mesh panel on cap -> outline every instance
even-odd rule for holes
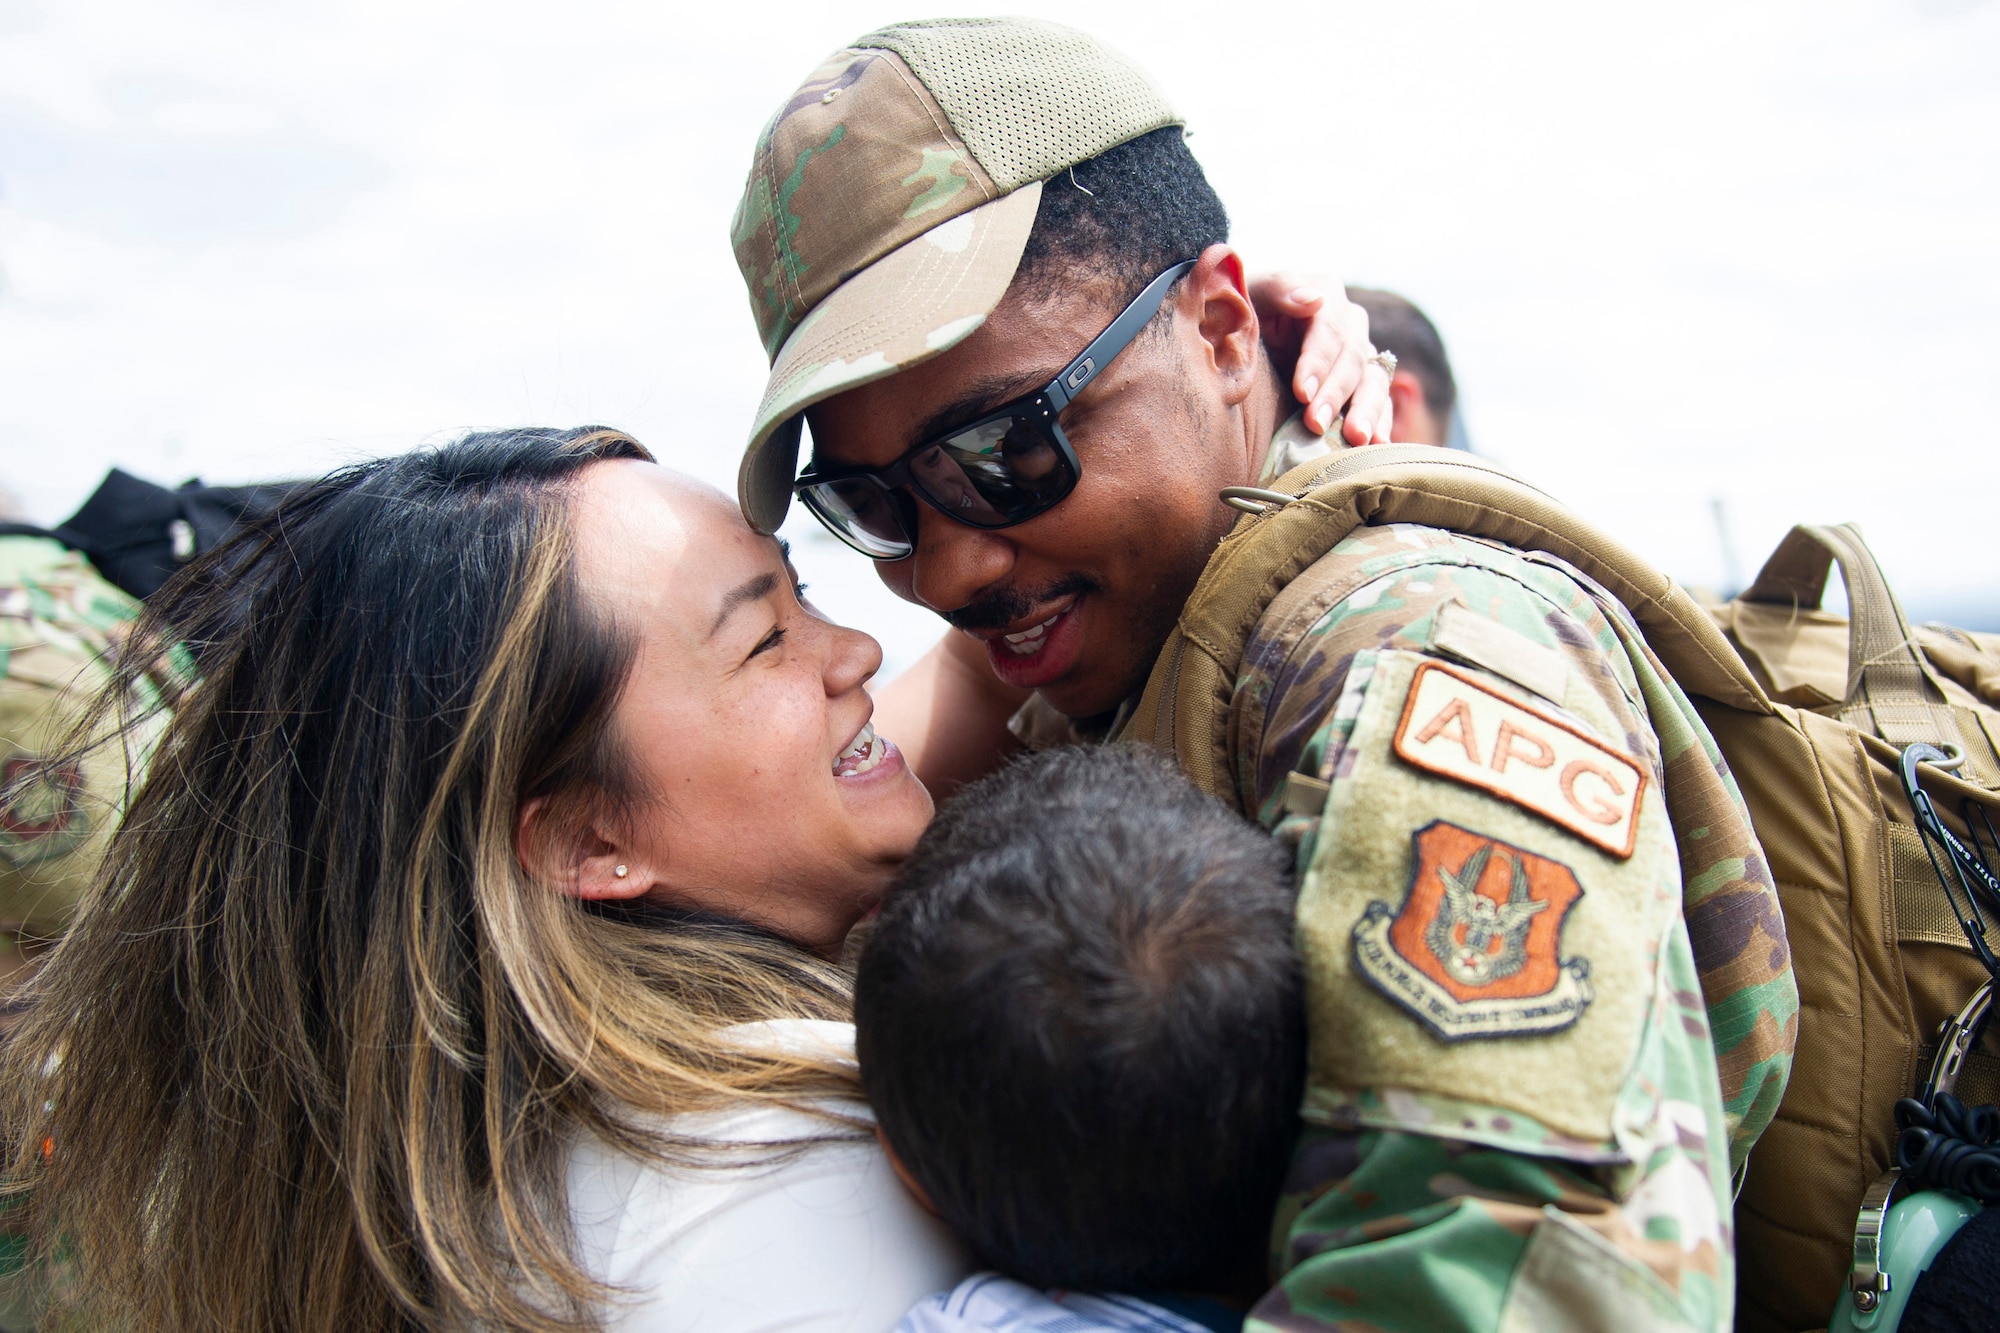
[[[930,91],[973,156],[1003,193],[1052,175],[1150,131],[1183,122],[1151,79],[1128,59],[1088,35],[1060,25],[1034,20],[1000,18],[951,20],[887,27],[858,40],[854,47],[886,49],[898,54]]]

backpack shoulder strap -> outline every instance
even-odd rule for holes
[[[1441,528],[1559,557],[1598,583],[1629,610],[1653,650],[1683,689],[1750,712],[1771,713],[1775,708],[1708,613],[1672,580],[1533,486],[1486,459],[1419,445],[1377,445],[1348,451],[1330,461],[1294,469],[1267,491],[1236,490],[1225,495],[1263,509],[1240,520],[1210,559],[1120,736],[1172,750],[1197,785],[1240,809],[1227,764],[1226,731],[1229,706],[1249,636],[1277,593],[1359,527],[1403,523]]]

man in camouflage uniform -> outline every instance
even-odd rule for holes
[[[1729,1177],[1774,1111],[1788,1068],[1797,1004],[1775,898],[1742,803],[1705,730],[1615,601],[1562,562],[1434,529],[1363,529],[1289,581],[1257,624],[1226,709],[1236,799],[1300,850],[1300,944],[1308,968],[1313,1046],[1307,1124],[1282,1235],[1281,1281],[1252,1315],[1267,1326],[1409,1329],[1727,1328],[1734,1284]],[[1012,726],[1029,743],[1121,736],[1161,645],[1233,517],[1216,493],[1317,467],[1336,447],[1286,412],[1219,206],[1180,142],[1179,119],[1143,73],[1082,33],[1024,20],[964,20],[886,28],[835,53],[792,97],[760,138],[734,235],[772,371],[738,478],[746,518],[774,532],[793,494],[802,413],[811,419],[815,453],[800,492],[841,539],[876,557],[891,588],[938,611],[959,630],[881,701],[921,772],[971,745],[993,762],[992,713],[1033,689]]]

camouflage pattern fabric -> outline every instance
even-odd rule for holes
[[[154,714],[133,738],[132,748],[102,745],[79,759],[63,750],[84,710],[109,680],[121,643],[140,610],[139,603],[100,577],[82,556],[49,539],[18,536],[0,538],[0,931],[0,964],[10,976],[23,962],[19,941],[45,942],[60,933],[98,866],[137,761],[165,724],[158,707],[193,671],[183,651],[142,680],[134,707]]]
[[[761,133],[730,236],[767,357],[774,360],[802,318],[847,278],[939,224],[1004,194],[955,133],[942,107],[899,55],[885,49],[846,48],[832,54],[804,80]]]
[[[1615,1128],[1594,1138],[1523,1112],[1531,1097],[1488,1090],[1480,1101],[1400,1086],[1315,1082],[1279,1241],[1282,1282],[1255,1311],[1253,1323],[1336,1328],[1727,1327],[1733,1292],[1729,1173],[1772,1113],[1783,1088],[1797,1004],[1782,933],[1760,930],[1776,902],[1742,803],[1707,734],[1618,607],[1561,562],[1438,530],[1394,526],[1355,533],[1278,596],[1248,646],[1229,724],[1244,804],[1298,848],[1304,914],[1317,877],[1332,878],[1382,829],[1403,838],[1472,789],[1401,763],[1357,729],[1408,694],[1412,663],[1453,660],[1437,646],[1440,616],[1458,605],[1567,667],[1566,695],[1549,702],[1472,666],[1488,687],[1574,723],[1643,763],[1664,801],[1633,816],[1671,824],[1632,855],[1655,900],[1668,899],[1667,927],[1636,963],[1590,974],[1599,1005],[1620,988],[1643,991],[1637,1030],[1586,1053],[1617,1075],[1606,1105],[1569,1108]],[[1603,871],[1581,869],[1600,853],[1553,822],[1533,835],[1534,818],[1495,797],[1484,822],[1579,867],[1586,900]],[[1286,797],[1293,771],[1327,782],[1328,829]],[[1338,1005],[1383,1005],[1375,990],[1353,983],[1314,1007],[1315,1042]],[[1496,1072],[1537,1036],[1503,1036],[1484,1042]],[[1401,664],[1390,697],[1370,702],[1370,684],[1385,662]],[[1404,1044],[1433,1041],[1413,1020]],[[1327,937],[1345,939],[1352,921],[1337,921]],[[1403,885],[1382,883],[1380,896],[1395,900]],[[1312,974],[1310,922],[1301,934]]]
[[[1450,550],[1450,564],[1474,557],[1503,561],[1536,574],[1542,598],[1561,593],[1569,610],[1547,621],[1520,622],[1533,604],[1501,622],[1537,641],[1560,641],[1574,667],[1626,699],[1636,718],[1627,746],[1657,751],[1682,869],[1683,905],[1722,1071],[1734,1166],[1740,1164],[1775,1111],[1788,1075],[1797,1019],[1797,996],[1773,884],[1733,778],[1705,727],[1614,600],[1561,560],[1433,530],[1395,528],[1358,533],[1319,565],[1293,586],[1352,580],[1441,562],[1382,534],[1423,532],[1426,549]],[[1237,770],[1246,807],[1294,840],[1303,824],[1281,827],[1283,779],[1293,769],[1310,772],[1353,719],[1328,716],[1327,698],[1338,700],[1355,653],[1367,648],[1412,646],[1424,650],[1437,610],[1458,598],[1452,579],[1398,603],[1385,596],[1360,609],[1351,599],[1299,634],[1317,645],[1283,673],[1285,640],[1262,632],[1277,625],[1270,615],[1245,654],[1246,674],[1234,703]],[[1511,576],[1492,587],[1505,592]]]

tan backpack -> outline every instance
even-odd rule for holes
[[[1736,1209],[1740,1327],[1750,1331],[1824,1328],[1847,1275],[1862,1195],[1891,1162],[1894,1101],[1915,1091],[1937,1029],[1985,980],[1926,855],[1896,770],[1900,747],[1919,741],[1960,746],[1966,757],[1956,776],[1925,768],[1925,787],[1956,834],[1961,800],[1976,803],[2000,823],[2000,639],[1934,626],[1912,632],[1856,528],[1795,528],[1741,598],[1713,610],[1544,494],[1484,460],[1422,446],[1375,446],[1292,471],[1267,493],[1265,511],[1242,519],[1212,558],[1157,663],[1125,736],[1171,749],[1196,783],[1236,807],[1225,728],[1245,642],[1275,594],[1359,526],[1398,523],[1432,526],[1557,556],[1597,582],[1630,611],[1650,649],[1697,706],[1738,782],[1779,890],[1801,1002],[1793,1070],[1781,1107],[1752,1152]],[[1973,1054],[1957,1088],[1966,1101],[2000,1101],[2000,1060]],[[1830,566],[1837,562],[1848,585],[1850,620],[1818,610]],[[2000,922],[1987,938],[2000,951]]]

